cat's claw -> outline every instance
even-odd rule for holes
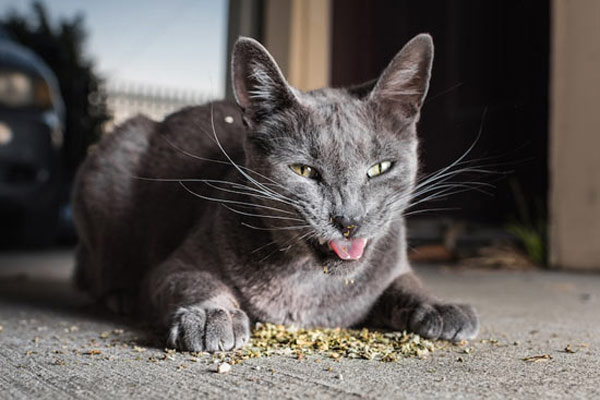
[[[248,316],[240,309],[229,309],[199,305],[193,305],[179,308],[173,316],[168,337],[168,346],[183,351],[206,352],[227,351],[243,347],[248,343],[250,335]]]
[[[472,306],[463,304],[436,304],[422,303],[414,308],[408,317],[407,326],[408,330],[418,334],[424,338],[457,341],[472,339],[477,336],[479,328],[479,321],[475,310]]]

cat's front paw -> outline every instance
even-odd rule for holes
[[[475,310],[471,305],[457,304],[439,304],[421,303],[411,310],[408,316],[407,327],[410,331],[416,333],[425,338],[432,339],[440,339],[452,341],[458,341],[472,339],[477,335],[479,328],[479,321]]]
[[[250,335],[249,320],[245,312],[239,309],[229,309],[200,305],[194,305],[179,308],[172,318],[169,332],[168,345],[182,351],[192,351],[196,352],[203,351],[213,352],[218,351],[227,351],[243,347],[249,342]]]

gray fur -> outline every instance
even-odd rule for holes
[[[136,311],[166,330],[169,345],[185,350],[230,350],[247,344],[251,320],[303,326],[349,326],[364,325],[400,330],[409,329],[427,337],[460,340],[474,337],[478,329],[477,317],[470,306],[444,304],[426,293],[408,265],[403,213],[411,200],[417,173],[417,143],[416,125],[422,103],[427,91],[434,48],[429,35],[418,35],[395,57],[374,86],[345,89],[324,89],[303,93],[289,86],[268,52],[253,39],[241,38],[234,48],[232,76],[238,106],[223,101],[181,110],[159,123],[137,116],[103,139],[91,152],[78,173],[74,202],[75,221],[81,238],[76,259],[78,284],[121,311]],[[332,223],[332,216],[344,216],[357,223],[356,237],[369,239],[361,260],[343,261],[318,240],[344,239],[341,230]],[[288,166],[299,162],[318,169],[319,181],[296,175]],[[365,172],[372,166],[386,159],[394,162],[389,172],[369,180]]]

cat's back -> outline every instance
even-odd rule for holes
[[[231,167],[217,143],[237,162],[241,162],[243,155],[242,144],[244,137],[244,130],[239,110],[234,104],[227,102],[215,102],[204,105],[185,108],[170,115],[161,122],[154,121],[142,115],[129,119],[110,133],[104,135],[99,143],[92,146],[76,177],[74,203],[75,209],[84,204],[94,209],[95,213],[118,217],[128,215],[138,192],[162,192],[161,180],[194,179],[215,179],[225,174]],[[172,182],[162,182],[174,186]]]
[[[206,204],[193,196],[178,184],[178,179],[220,179],[232,168],[226,164],[206,160],[225,160],[224,155],[217,145],[217,140],[234,160],[240,161],[243,153],[242,147],[244,129],[237,106],[226,102],[216,102],[187,108],[170,115],[162,122],[153,121],[146,117],[139,116],[129,120],[104,137],[90,152],[77,174],[73,200],[74,217],[80,240],[77,258],[78,269],[77,280],[80,286],[91,289],[98,297],[114,289],[128,289],[137,285],[145,270],[166,257],[182,242],[202,213]]]

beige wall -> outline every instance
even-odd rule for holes
[[[556,267],[583,269],[600,269],[600,0],[553,0],[553,32],[550,121],[550,172],[551,182],[550,205],[550,254],[551,264]]]
[[[265,4],[265,32],[264,43],[281,67],[290,84],[302,90],[309,90],[323,87],[329,85],[330,59],[330,48],[331,4],[330,0],[267,0]]]

